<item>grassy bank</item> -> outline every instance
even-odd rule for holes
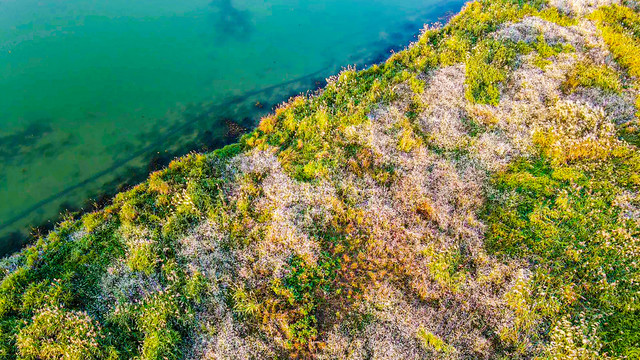
[[[426,29],[417,42],[380,65],[362,71],[346,70],[332,78],[320,93],[293,98],[261,121],[260,126],[236,144],[209,154],[194,154],[175,161],[132,190],[118,195],[104,210],[64,222],[32,246],[0,262],[0,355],[10,359],[170,359],[193,358],[445,359],[512,358],[567,359],[639,358],[640,154],[638,143],[640,18],[636,4],[601,1],[599,9],[583,1],[472,1],[445,26]]]

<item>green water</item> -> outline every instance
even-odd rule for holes
[[[386,57],[390,48],[408,45],[425,22],[433,22],[445,15],[459,10],[464,1],[406,0],[329,0],[307,1],[283,0],[135,0],[0,0],[0,253],[14,250],[23,244],[32,228],[54,221],[65,211],[89,207],[93,200],[111,194],[124,184],[135,183],[173,157],[192,151],[207,151],[234,140],[235,133],[229,135],[229,124],[234,123],[250,128],[275,105],[293,94],[317,88],[325,78],[344,66],[356,64],[361,67]]]

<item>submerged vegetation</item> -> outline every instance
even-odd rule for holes
[[[481,0],[470,3],[444,27],[427,28],[416,43],[367,70],[345,69],[316,94],[295,97],[272,113],[238,143],[208,154],[193,154],[177,160],[130,191],[119,194],[108,207],[78,219],[69,218],[35,244],[0,262],[0,357],[10,359],[250,359],[307,358],[330,359],[469,359],[488,358],[593,359],[640,358],[640,152],[638,144],[640,92],[640,18],[633,2],[566,0]]]

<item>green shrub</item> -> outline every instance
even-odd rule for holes
[[[81,360],[102,358],[104,354],[100,341],[102,336],[100,329],[86,313],[68,310],[60,307],[53,307],[39,311],[33,318],[31,323],[20,331],[16,341],[19,354],[22,359],[60,360]]]
[[[638,81],[640,74],[640,16],[637,11],[625,6],[611,5],[613,6],[602,7],[590,15],[591,19],[595,21],[602,33],[604,39],[617,62],[625,68],[630,76],[635,77],[635,87],[640,89],[640,81]],[[638,110],[635,120],[620,129],[620,135],[626,140],[636,145],[640,145],[640,137],[639,133],[640,123],[640,95],[636,101],[636,107]]]
[[[626,68],[631,76],[640,77],[640,43],[640,33],[637,28],[640,28],[640,17],[638,13],[627,7],[614,5],[607,7],[603,7],[593,13],[590,17],[596,21],[605,41],[609,47],[615,58],[620,64]]]
[[[570,52],[575,51],[572,45],[568,44],[565,45],[561,44],[556,44],[552,46],[547,43],[545,39],[543,34],[540,34],[534,43],[529,46],[538,53],[534,61],[534,65],[543,70],[545,69],[547,65],[551,64],[552,62],[550,58],[559,54],[563,52]]]
[[[22,296],[22,312],[28,314],[38,309],[53,305],[58,306],[66,306],[70,305],[73,299],[72,290],[69,285],[68,281],[56,280],[52,282],[46,281],[31,284],[26,290]]]
[[[513,63],[517,55],[514,44],[507,44],[493,40],[485,40],[478,45],[473,51],[466,63],[466,96],[468,100],[474,103],[494,105],[498,105],[500,98],[500,84],[506,80],[509,68]]]
[[[447,66],[452,65],[463,62],[466,60],[467,55],[471,49],[471,41],[465,38],[454,35],[444,41],[440,50],[440,57],[439,61],[442,66]]]
[[[421,342],[423,346],[427,349],[438,353],[451,354],[455,351],[455,348],[447,344],[438,336],[429,331],[425,330],[424,328],[420,328],[417,333],[417,336]]]
[[[561,12],[555,7],[547,7],[533,14],[547,21],[552,22],[561,26],[566,27],[572,26],[578,23],[577,19],[573,18],[570,16]]]
[[[559,303],[555,313],[544,312],[543,316],[558,319],[565,315],[572,319],[583,313],[596,322],[588,326],[601,329],[600,338],[606,339],[605,348],[619,355],[640,347],[632,328],[637,325],[639,307],[637,299],[638,286],[633,280],[639,272],[633,245],[629,243],[631,234],[640,232],[640,225],[621,216],[621,209],[613,204],[618,196],[634,185],[630,181],[640,170],[636,163],[640,155],[633,152],[618,151],[612,166],[603,167],[600,162],[575,164],[571,167],[554,167],[545,159],[518,162],[507,171],[497,176],[495,186],[503,194],[488,204],[488,246],[496,253],[528,259],[536,268],[533,284],[532,304]]]
[[[463,11],[451,20],[445,31],[470,41],[471,45],[475,45],[481,38],[489,33],[497,30],[500,25],[509,21],[514,21],[534,12],[542,7],[541,1],[532,1],[506,0],[500,1],[482,0],[467,3]]]
[[[182,341],[181,333],[177,329],[183,317],[182,311],[175,295],[165,292],[163,293],[155,294],[142,305],[137,323],[143,335],[141,347],[141,360],[154,360],[177,359],[182,355],[180,346]]]
[[[137,242],[131,245],[127,260],[127,264],[132,271],[139,271],[149,275],[155,271],[156,265],[159,261],[159,259],[155,251],[155,247],[153,242],[148,242]]]
[[[612,352],[631,359],[635,359],[640,358],[640,330],[640,310],[628,312],[618,312],[609,317],[607,321],[606,331],[603,335],[603,339]],[[633,299],[629,299],[629,301],[638,301]]]
[[[286,319],[283,332],[286,339],[284,346],[290,353],[296,355],[309,356],[315,347],[317,342],[318,332],[316,315],[333,288],[333,282],[336,277],[340,261],[323,253],[322,259],[315,265],[308,264],[304,259],[298,256],[294,256],[289,259],[288,273],[282,280],[277,279],[271,283],[271,291],[276,297],[273,302],[278,305],[271,309],[264,309],[263,317],[268,318],[272,316],[272,311],[278,313],[278,318]]]
[[[0,316],[5,316],[20,309],[21,299],[22,293],[27,286],[29,278],[28,277],[29,271],[24,267],[20,267],[9,275],[4,278],[0,284]]]
[[[596,87],[606,92],[617,93],[621,91],[622,86],[618,75],[616,71],[605,65],[597,65],[587,62],[579,62],[572,71],[567,74],[567,78],[562,86],[564,92],[571,93],[579,86],[586,87]]]
[[[207,280],[201,273],[196,271],[193,275],[189,277],[186,281],[184,293],[187,298],[197,303],[202,303],[204,300],[206,295],[209,288]]]

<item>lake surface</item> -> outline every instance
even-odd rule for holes
[[[135,183],[176,156],[192,151],[212,150],[234,140],[236,124],[246,128],[254,127],[261,116],[292,95],[321,87],[324,79],[348,65],[363,66],[386,59],[391,49],[401,48],[413,41],[424,23],[434,22],[460,9],[465,1],[409,0],[89,0],[0,0],[0,255],[15,250],[24,244],[33,227],[51,224],[65,211],[85,208],[118,190],[122,185]]]

